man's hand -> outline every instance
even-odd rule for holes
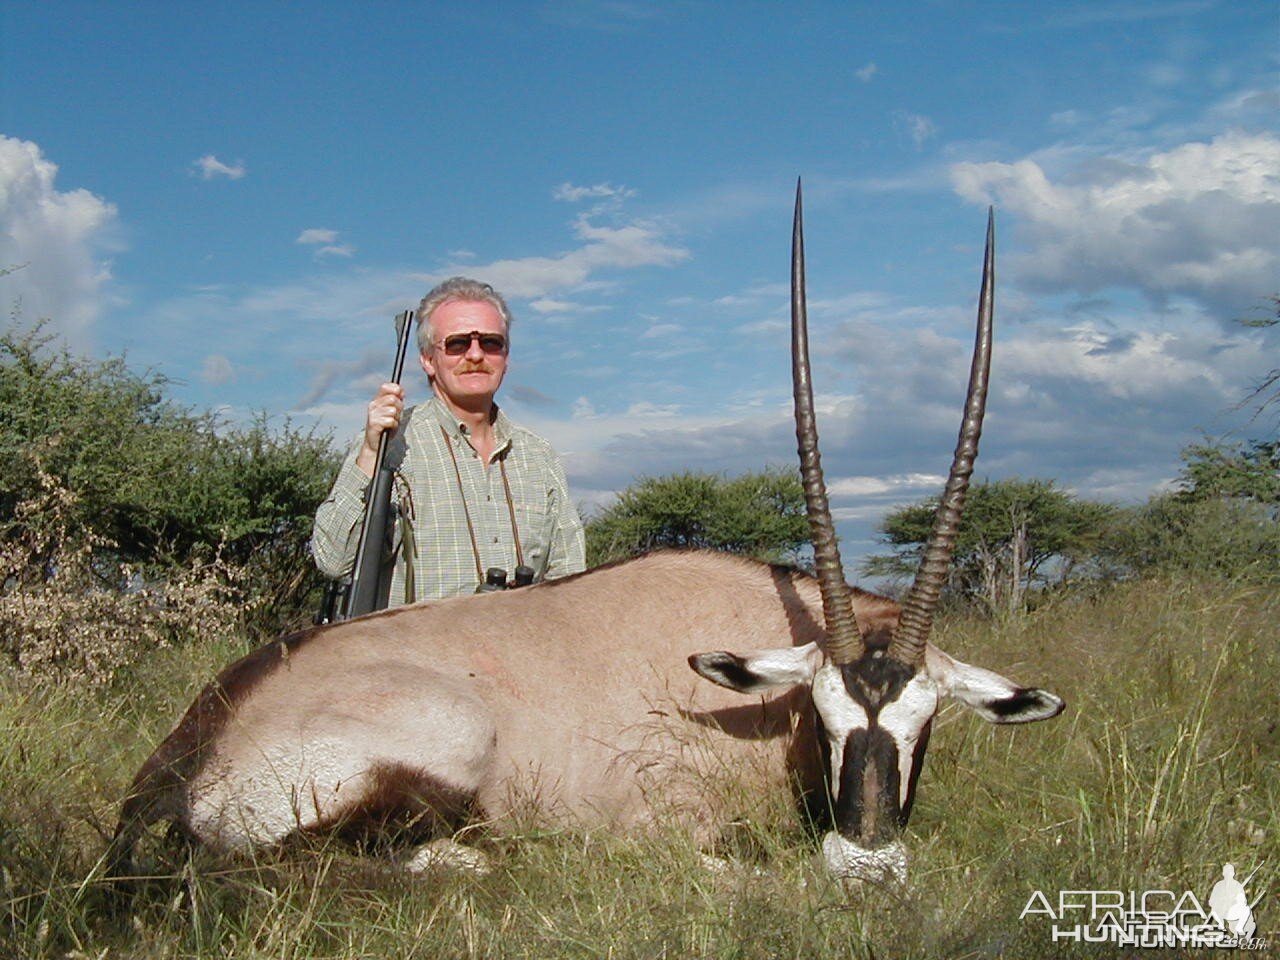
[[[363,443],[356,459],[356,465],[365,475],[372,478],[374,470],[380,438],[385,431],[394,431],[399,425],[404,405],[404,388],[397,383],[384,383],[368,406]]]

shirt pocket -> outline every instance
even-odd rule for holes
[[[539,575],[544,571],[547,561],[553,518],[548,497],[533,501],[525,500],[515,504],[515,515],[525,563],[534,568]]]

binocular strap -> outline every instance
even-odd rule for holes
[[[441,431],[454,468],[456,481],[471,544],[476,568],[477,582],[483,584],[485,580],[484,573],[473,523],[470,513],[455,450],[446,428],[441,424]],[[524,559],[515,511],[513,497],[505,465],[505,457],[499,457],[498,462],[508,507],[516,555],[517,566],[524,566]]]

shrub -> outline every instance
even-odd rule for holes
[[[228,634],[242,628],[243,572],[220,557],[169,569],[164,579],[144,580],[135,566],[106,558],[114,544],[78,522],[78,497],[57,478],[40,471],[40,494],[19,503],[0,548],[0,650],[20,673],[91,686],[104,686],[156,649],[197,637]]]
[[[1264,582],[1280,582],[1280,526],[1273,507],[1252,500],[1220,498],[1192,500],[1178,494],[1166,494],[1126,513],[1110,535],[1102,550],[1104,557],[1123,572],[1142,575],[1173,572],[1202,573],[1224,578]]]
[[[0,334],[0,523],[10,523],[10,536],[18,536],[31,519],[17,516],[18,504],[42,495],[40,471],[56,476],[73,496],[61,505],[69,524],[93,536],[77,541],[94,555],[86,570],[127,562],[148,582],[173,579],[182,570],[223,559],[243,570],[242,589],[265,602],[251,604],[255,632],[271,635],[304,622],[315,605],[321,580],[307,551],[313,516],[336,471],[337,457],[327,437],[292,427],[271,428],[263,415],[246,426],[225,424],[211,414],[195,414],[166,399],[167,382],[161,374],[135,374],[120,357],[99,361],[74,357],[37,326],[24,334],[11,329]],[[51,557],[28,554],[29,563],[48,569]]]
[[[593,566],[663,547],[712,548],[742,554],[768,561],[795,561],[798,551],[808,543],[809,529],[801,484],[796,471],[767,470],[731,478],[693,472],[640,479],[619,494],[616,502],[588,521],[586,528],[588,566]]]

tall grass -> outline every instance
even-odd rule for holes
[[[481,841],[495,869],[485,877],[440,873],[408,878],[377,856],[362,856],[335,844],[302,845],[233,863],[156,844],[157,879],[142,886],[130,911],[114,913],[100,881],[101,855],[127,780],[205,679],[239,651],[229,641],[163,651],[115,688],[91,693],[10,675],[0,682],[0,956],[28,958],[328,958],[983,957],[1108,956],[1105,947],[1051,943],[1044,917],[1018,918],[1033,889],[1054,899],[1059,889],[1190,889],[1203,900],[1227,861],[1244,875],[1262,863],[1249,892],[1266,892],[1256,911],[1261,936],[1279,928],[1280,658],[1276,645],[1280,595],[1258,588],[1166,581],[1122,585],[1092,596],[1064,596],[1027,617],[999,623],[954,618],[941,622],[936,642],[954,655],[1053,690],[1068,700],[1068,711],[1053,721],[1022,728],[989,726],[953,705],[938,717],[907,842],[913,858],[909,888],[847,891],[828,880],[814,862],[814,846],[779,797],[774,814],[747,829],[750,858],[718,871],[679,833],[623,837],[578,832],[538,833]]]

